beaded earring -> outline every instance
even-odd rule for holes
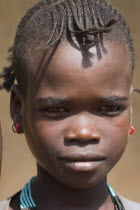
[[[135,131],[134,127],[131,125],[130,126],[131,131],[129,133],[130,135],[134,133]]]
[[[14,123],[12,126],[13,133],[14,132],[19,134],[23,133],[23,131],[21,123],[17,122],[19,123]]]

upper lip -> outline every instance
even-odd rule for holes
[[[75,161],[73,162],[80,161],[82,162],[87,161],[98,161],[105,160],[106,158],[105,156],[98,154],[91,154],[89,153],[85,154],[77,153],[73,153],[75,154],[66,155],[59,157],[60,160],[69,161]]]

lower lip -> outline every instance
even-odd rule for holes
[[[81,172],[84,171],[82,172],[87,171],[91,171],[96,169],[103,161],[104,160],[92,161],[80,161],[78,162],[74,161],[60,160],[64,167],[73,171],[77,171]]]

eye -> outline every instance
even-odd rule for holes
[[[60,107],[46,107],[48,108],[44,108],[40,109],[41,112],[46,115],[50,117],[57,117],[62,116],[67,113],[68,113],[68,110],[64,109],[66,108]]]
[[[65,110],[64,108],[54,107],[52,108],[48,108],[44,109],[48,112],[53,113],[59,113],[57,112],[61,113],[66,111]]]
[[[98,112],[103,115],[110,116],[117,116],[118,115],[126,109],[126,107],[118,105],[106,105],[101,107],[98,109]]]
[[[118,111],[120,108],[121,107],[115,106],[104,106],[99,109],[102,111]]]

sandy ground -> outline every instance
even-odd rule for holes
[[[4,140],[3,163],[2,172],[2,176],[0,182],[0,199],[3,199],[8,196],[11,195],[23,187],[24,183],[28,181],[31,176],[35,175],[35,162],[27,147],[25,139],[23,135],[19,135],[13,134],[11,127],[12,123],[9,112],[9,94],[4,91],[1,91],[0,96],[0,119],[2,126]],[[117,168],[113,169],[109,176],[109,181],[114,188],[116,190],[124,196],[130,199],[140,202],[140,138],[139,140],[140,132],[140,116],[139,112],[140,102],[140,96],[135,93],[133,97],[133,124],[136,129],[136,133],[129,138],[129,142],[125,153],[123,157],[116,167]],[[12,45],[15,33],[16,28],[19,20],[25,12],[28,7],[32,5],[38,1],[32,0],[17,0],[0,0],[0,44],[0,69],[2,69],[7,63],[6,57],[8,56],[7,51],[8,47]],[[125,16],[131,28],[132,34],[134,39],[136,51],[136,73],[134,79],[134,85],[140,88],[140,73],[139,69],[140,63],[140,29],[139,25],[140,15],[140,0],[113,0],[114,4],[122,11]]]

